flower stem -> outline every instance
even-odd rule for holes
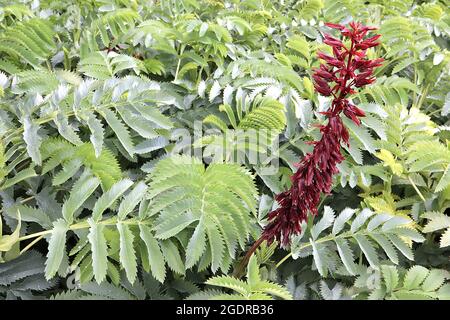
[[[241,262],[237,269],[236,268],[235,276],[239,277],[246,266],[252,255],[265,240],[264,236],[262,235],[252,246],[248,251]]]

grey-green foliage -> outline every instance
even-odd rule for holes
[[[89,264],[85,266],[87,270],[82,269],[84,283],[94,277],[99,284],[104,280],[108,270],[108,274],[112,279],[118,271],[113,263],[108,260],[108,256],[117,252],[112,251],[108,252],[106,232],[111,231],[113,238],[108,238],[109,242],[118,242],[118,251],[120,265],[124,268],[130,282],[134,282],[137,272],[135,239],[129,227],[138,225],[138,221],[127,219],[127,215],[131,213],[145,195],[147,187],[142,183],[137,184],[128,194],[124,196],[118,210],[118,217],[104,218],[105,211],[114,206],[116,202],[134,183],[129,179],[120,180],[98,198],[92,208],[91,218],[85,219],[77,219],[80,207],[91,195],[99,184],[99,180],[86,173],[79,178],[79,188],[75,189],[62,207],[62,218],[53,222],[53,227],[50,231],[49,246],[46,264],[46,277],[51,278],[56,274],[67,257],[66,246],[67,233],[71,230],[88,229],[88,234],[81,238],[78,245],[69,253],[70,257],[76,255],[70,267],[72,269],[87,260]],[[148,227],[142,225],[141,230]]]
[[[201,297],[206,287],[213,296],[238,298],[228,289],[211,289],[204,282],[218,285],[238,283],[239,297],[269,298],[276,283],[285,283],[295,299],[444,298],[448,295],[448,284],[438,285],[448,267],[448,211],[450,199],[448,143],[449,137],[449,15],[447,1],[357,0],[252,1],[166,0],[149,5],[146,1],[120,0],[84,1],[4,1],[0,9],[0,262],[0,269],[26,259],[31,246],[48,256],[40,259],[39,273],[30,277],[64,278],[61,286],[54,289],[55,298],[132,299]],[[366,51],[369,58],[385,58],[383,65],[375,70],[377,81],[351,96],[352,102],[367,113],[359,127],[343,116],[350,135],[350,144],[341,146],[345,161],[341,163],[331,194],[323,195],[317,218],[311,219],[286,253],[274,244],[257,249],[260,268],[251,260],[251,275],[246,282],[229,276],[268,220],[267,213],[277,207],[274,195],[288,189],[297,164],[312,148],[309,141],[320,139],[319,126],[327,121],[322,113],[329,107],[330,99],[316,94],[310,74],[319,66],[317,51],[332,52],[323,41],[323,33],[338,33],[322,23],[347,23],[352,20],[379,27],[381,45]],[[414,288],[406,288],[405,269],[425,273],[421,266],[427,267],[430,286],[424,280]],[[2,297],[29,298],[38,291],[6,290]],[[192,158],[175,154],[200,147],[204,157]],[[272,129],[264,141],[249,140],[253,130],[259,133]],[[199,140],[196,120],[204,120],[205,135]],[[270,160],[278,160],[277,172],[266,173]],[[64,283],[73,277],[77,285],[65,293]],[[261,282],[271,281],[272,285],[254,286],[259,274]],[[249,150],[259,158],[246,157]],[[21,285],[23,278],[9,285]],[[196,137],[183,146],[189,136]]]
[[[416,173],[427,167],[420,168],[411,164],[417,160],[421,160],[418,163],[427,161],[428,153],[415,152],[425,143],[433,154],[432,158],[443,163],[442,169],[445,169],[445,152],[437,155],[433,150],[442,146],[438,141],[437,136],[438,130],[435,125],[426,114],[413,107],[409,110],[400,104],[388,105],[381,107],[377,104],[363,104],[363,109],[379,115],[380,121],[375,118],[362,120],[371,122],[371,126],[381,138],[376,141],[369,136],[370,140],[365,141],[372,146],[372,150],[378,150],[374,155],[383,162],[367,165],[354,165],[348,160],[340,165],[341,173],[341,182],[343,186],[348,182],[351,187],[360,186],[366,188],[374,184],[373,177],[377,177],[386,182],[391,180],[392,175],[398,176],[401,180],[392,180],[392,184],[403,184],[410,176],[418,186],[425,187],[423,179]],[[353,154],[350,147],[349,151],[354,160],[358,160]],[[363,151],[365,147],[360,147]]]
[[[50,281],[46,281],[44,274],[44,264],[45,260],[40,253],[33,250],[26,252],[16,259],[0,264],[0,299],[5,299],[9,300],[14,299],[20,299],[24,300],[35,299],[44,299],[45,297],[44,292],[55,287],[58,281],[54,279]]]
[[[51,57],[56,51],[56,46],[54,38],[55,34],[53,27],[47,20],[39,19],[35,18],[25,22],[19,22],[7,28],[2,33],[0,37],[0,69],[10,73],[15,73],[23,68],[22,63],[27,64],[36,69],[38,69],[42,63]]]
[[[397,300],[430,300],[434,299],[445,300],[450,300],[450,285],[447,280],[450,278],[449,272],[445,270],[433,269],[428,269],[422,266],[418,265],[412,267],[408,270],[398,270],[395,266],[383,265],[381,268],[382,282],[379,288],[372,291],[369,296],[369,299],[376,300],[380,299]]]
[[[167,145],[167,140],[164,136],[165,132],[172,127],[172,122],[158,109],[157,104],[167,99],[168,94],[163,92],[157,83],[131,77],[120,79],[112,79],[101,81],[84,80],[76,85],[62,84],[50,92],[45,101],[28,100],[23,107],[33,110],[37,108],[42,108],[37,116],[29,112],[25,114],[15,114],[24,125],[23,134],[19,128],[11,127],[8,131],[8,138],[5,142],[6,146],[14,139],[13,145],[6,150],[9,159],[17,157],[6,169],[11,172],[15,165],[26,157],[22,150],[24,141],[27,153],[36,165],[42,165],[41,145],[45,137],[41,126],[49,122],[54,124],[59,135],[72,144],[88,150],[90,145],[81,146],[83,142],[75,127],[79,125],[84,125],[89,129],[90,133],[89,139],[97,157],[101,155],[107,132],[105,132],[104,123],[108,125],[116,137],[112,146],[129,157],[139,154],[145,155],[152,151],[160,149]],[[58,155],[69,159],[70,155],[66,152]],[[75,160],[71,159],[70,163],[74,172]],[[23,142],[15,138],[20,134],[23,136]],[[14,117],[14,115],[6,113],[7,116]],[[57,165],[55,160],[52,165]]]
[[[137,74],[139,74],[143,64],[138,60],[130,56],[113,52],[107,53],[103,51],[97,51],[89,54],[82,58],[78,66],[78,70],[88,76],[94,78],[104,80],[108,79],[114,76],[122,70],[132,69]]]
[[[439,241],[441,247],[445,247],[450,246],[450,217],[444,213],[437,212],[431,211],[433,212],[426,212],[422,217],[428,220],[423,229],[423,232],[428,233],[440,230],[443,230],[443,233]]]
[[[97,156],[94,148],[91,143],[86,143],[76,146],[65,140],[54,138],[49,138],[43,144],[40,150],[42,154],[43,165],[42,172],[45,173],[53,170],[61,165],[63,169],[54,173],[52,181],[53,185],[60,185],[76,175],[80,168],[85,167],[89,168],[100,180],[105,191],[110,188],[114,182],[120,180],[122,173],[115,157],[107,148],[102,148],[101,153]]]
[[[206,299],[211,300],[269,300],[275,297],[287,300],[291,300],[292,296],[286,289],[279,285],[261,278],[259,267],[256,256],[252,255],[248,264],[246,277],[246,281],[241,280],[230,276],[219,276],[208,279],[206,283],[207,285],[231,290],[233,293],[224,293],[223,291],[215,289],[208,289],[203,292],[197,293],[188,297],[189,300],[202,300]]]
[[[117,280],[119,269],[123,269],[129,281],[134,284],[140,260],[145,271],[151,272],[156,279],[163,283],[166,276],[166,265],[177,274],[185,274],[185,270],[198,264],[199,269],[204,269],[211,264],[213,272],[219,269],[228,270],[238,245],[243,248],[250,232],[249,213],[256,210],[256,191],[252,177],[248,172],[238,165],[222,164],[211,165],[206,170],[200,162],[193,158],[174,156],[158,163],[151,175],[151,189],[147,195],[148,186],[143,182],[134,183],[128,177],[117,181],[103,191],[97,199],[94,195],[103,177],[94,175],[96,168],[85,170],[75,183],[70,195],[62,205],[60,217],[53,221],[43,212],[33,208],[21,207],[25,212],[25,221],[37,222],[47,230],[49,244],[45,272],[46,277],[50,279],[57,274],[63,275],[72,270],[80,269],[80,280],[84,283],[93,279],[98,283],[102,283],[107,277],[112,281]],[[78,237],[78,244],[68,252],[65,244],[73,231]],[[182,258],[177,242],[186,238],[182,243],[186,257]],[[224,183],[225,175],[233,175],[234,184]],[[82,209],[88,209],[90,213],[89,218],[85,218],[80,214]],[[30,219],[29,214],[41,213],[42,219]]]
[[[253,102],[249,96],[244,95],[242,91],[237,91],[233,107],[228,104],[223,104],[219,107],[219,111],[223,112],[226,116],[211,114],[203,119],[203,123],[211,125],[221,131],[208,134],[194,142],[194,146],[204,147],[204,156],[213,156],[216,162],[226,158],[227,162],[232,157],[238,157],[237,161],[244,161],[249,158],[253,161],[252,155],[259,154],[258,162],[262,163],[268,159],[278,150],[273,146],[274,140],[284,128],[286,123],[286,118],[283,103],[271,98],[258,96],[253,99]],[[227,87],[227,94],[232,94],[232,87]],[[230,125],[233,129],[227,129]],[[238,155],[234,155],[237,151]]]
[[[184,156],[173,156],[158,163],[150,175],[151,182],[149,194],[150,203],[147,215],[152,216],[157,215],[155,222],[156,238],[164,240],[183,235],[188,241],[184,242],[186,251],[185,269],[190,268],[197,264],[200,271],[210,265],[213,271],[220,269],[226,273],[229,269],[232,261],[235,257],[237,248],[244,248],[250,232],[251,225],[250,221],[251,213],[255,214],[257,191],[251,174],[244,168],[236,164],[217,163],[211,164],[205,169],[204,165],[197,159]]]
[[[379,269],[381,252],[395,264],[399,263],[399,253],[410,260],[414,261],[414,254],[410,246],[412,242],[422,242],[426,239],[414,228],[412,219],[402,216],[395,216],[388,214],[378,214],[367,208],[360,211],[348,208],[336,216],[333,210],[329,207],[325,207],[323,214],[320,220],[300,236],[294,239],[291,250],[294,258],[313,255],[314,266],[323,277],[329,274],[341,273],[353,275],[357,274],[358,267],[355,261],[359,256],[360,264],[363,256],[370,266],[375,269]],[[327,234],[320,236],[325,230],[329,230]]]
[[[148,299],[161,300],[170,299],[170,296],[161,293],[161,284],[156,281],[150,274],[143,272],[139,274],[139,277],[132,285],[127,279],[124,273],[121,273],[118,278],[116,283],[104,282],[100,284],[93,282],[94,281],[76,285],[74,289],[68,290],[51,296],[50,299],[55,300],[143,300]]]
[[[84,58],[89,52],[96,51],[105,48],[112,48],[119,44],[126,37],[128,32],[132,30],[140,15],[134,10],[127,8],[117,8],[116,10],[112,10],[102,15],[91,23],[90,27],[85,29],[82,36],[84,38],[81,44],[80,51],[81,58]]]
[[[349,300],[352,298],[350,290],[345,283],[342,283],[337,280],[330,279],[310,282],[297,283],[293,274],[286,279],[285,285],[295,300]]]

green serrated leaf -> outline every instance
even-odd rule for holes
[[[126,272],[127,277],[131,284],[136,280],[137,272],[137,267],[136,256],[133,243],[134,237],[127,224],[118,222],[116,226],[119,232],[120,238],[120,252],[119,250],[120,261]]]
[[[66,234],[68,230],[68,226],[67,222],[62,219],[58,219],[53,223],[53,227],[51,235],[49,241],[47,257],[45,271],[45,276],[47,280],[51,279],[55,275],[59,268],[62,261],[66,245]]]
[[[332,234],[335,235],[342,231],[346,223],[351,219],[355,212],[355,210],[350,208],[346,208],[338,215],[334,222],[334,224],[332,230]]]
[[[331,207],[325,206],[322,218],[311,228],[311,235],[314,240],[316,240],[322,231],[329,227],[333,224],[335,217],[334,212]]]
[[[201,256],[204,252],[206,248],[206,235],[203,222],[203,219],[201,219],[194,231],[188,243],[186,250],[186,269],[193,267],[199,260]]]
[[[259,266],[257,262],[257,258],[256,255],[252,255],[250,258],[247,268],[247,282],[251,289],[255,290],[254,289],[261,281],[260,273],[259,270]]]
[[[123,123],[117,116],[113,111],[106,109],[102,111],[103,118],[104,117],[108,124],[115,133],[120,142],[129,155],[133,157],[134,151],[134,144],[127,128]]]
[[[92,213],[92,217],[96,222],[100,220],[102,215],[104,211],[112,205],[125,191],[133,185],[133,182],[129,179],[123,179],[115,184],[106,192],[98,199],[94,206]]]
[[[93,267],[93,271],[95,279],[99,284],[105,279],[107,272],[108,268],[107,251],[107,246],[105,237],[103,233],[104,225],[97,223],[91,218],[87,220],[90,226],[88,237],[89,242],[91,246],[92,254]]]
[[[65,220],[70,224],[73,222],[73,217],[76,210],[81,207],[81,206],[100,184],[100,180],[96,177],[91,176],[89,172],[85,172],[73,186],[72,191],[69,197],[63,205],[62,210],[62,214]]]
[[[387,292],[391,292],[398,286],[399,280],[399,276],[397,270],[394,266],[389,266],[383,265],[382,267],[381,265],[381,270],[386,288]]]
[[[358,234],[353,236],[355,238],[368,261],[372,268],[379,270],[379,261],[377,253],[372,244],[367,238],[367,237],[363,235]]]
[[[161,249],[164,257],[170,269],[179,274],[183,275],[185,272],[185,267],[177,247],[176,246],[172,241],[168,240],[163,240],[165,241],[161,241]]]
[[[340,238],[336,238],[335,240],[339,255],[341,257],[342,261],[348,272],[352,275],[356,275],[357,273],[357,266],[354,262],[354,258],[353,253],[346,239]]]
[[[435,291],[441,287],[449,275],[443,270],[436,269],[432,269],[429,273],[425,280],[423,281],[422,286],[421,286],[424,291]]]
[[[421,284],[425,279],[429,273],[429,270],[421,266],[412,266],[408,271],[405,276],[403,283],[404,288],[410,290],[419,288]]]
[[[150,228],[144,225],[140,224],[139,226],[140,230],[140,236],[142,240],[143,240],[145,244],[147,249],[150,268],[152,273],[155,278],[162,283],[164,281],[166,273],[164,259],[163,255],[157,241],[153,236]]]
[[[139,182],[130,193],[126,195],[119,206],[118,215],[119,220],[121,220],[125,218],[138,204],[145,195],[145,193],[148,187],[147,186],[144,182]]]
[[[26,143],[28,155],[29,154],[35,164],[40,165],[42,164],[42,159],[41,154],[39,149],[41,144],[42,139],[38,132],[40,127],[28,116],[23,119],[23,126],[24,130],[23,133],[23,138]]]

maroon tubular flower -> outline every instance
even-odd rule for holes
[[[348,28],[339,24],[325,23],[328,27],[339,30],[343,38],[349,38],[351,42],[350,47],[345,47],[343,41],[329,35],[324,35],[324,42],[333,48],[333,56],[318,51],[317,56],[325,62],[313,72],[314,86],[317,92],[324,96],[332,96],[333,98],[330,109],[323,113],[328,119],[327,124],[319,126],[322,136],[320,140],[311,142],[314,147],[313,151],[305,156],[297,166],[297,170],[291,178],[292,188],[275,196],[279,207],[268,215],[269,223],[266,227],[261,237],[250,250],[250,255],[261,242],[265,240],[270,243],[275,239],[285,246],[290,243],[291,236],[301,232],[301,223],[307,220],[308,212],[316,216],[321,194],[330,194],[332,186],[333,177],[338,171],[337,165],[344,160],[341,150],[341,143],[349,144],[349,134],[340,116],[341,112],[356,124],[360,126],[360,118],[365,115],[363,111],[348,101],[347,96],[356,92],[355,89],[374,82],[373,69],[380,66],[383,59],[368,60],[366,56],[366,50],[379,44],[379,34],[365,39],[368,32],[377,29],[373,27],[368,27],[356,22],[351,22]]]
[[[324,37],[325,37],[324,43],[329,45],[333,47],[337,47],[341,48],[344,47],[343,42],[329,35],[325,35]]]
[[[342,67],[344,66],[344,62],[334,57],[332,57],[324,53],[319,51],[317,54],[319,58],[320,58],[326,61],[329,66],[336,67]]]
[[[324,96],[330,96],[332,93],[332,89],[329,87],[328,82],[327,82],[321,77],[317,74],[314,74],[313,77],[315,81],[314,84],[314,86],[317,92],[321,93]]]
[[[336,76],[325,67],[322,65],[320,69],[316,69],[314,74],[313,77],[316,76],[320,79],[321,78],[328,81],[334,81],[336,80]]]
[[[339,24],[329,23],[325,23],[326,26],[330,28],[341,30],[345,29],[345,26]]]
[[[367,70],[368,69],[370,69],[381,66],[383,61],[385,61],[381,58],[370,60],[361,59],[358,57],[356,57],[354,63],[354,67],[361,72],[363,72]]]
[[[355,124],[360,125],[361,122],[360,121],[359,117],[364,117],[365,115],[364,111],[351,104],[349,104],[343,109],[343,113],[355,123]]]

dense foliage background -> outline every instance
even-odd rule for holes
[[[75,298],[137,299],[276,298],[293,299],[450,299],[450,218],[446,211],[450,206],[450,104],[449,1],[377,0],[152,0],[0,1],[0,299]],[[318,125],[326,120],[320,112],[327,109],[330,100],[315,93],[311,80],[312,69],[318,66],[317,50],[330,50],[322,41],[324,32],[332,32],[323,22],[347,23],[353,20],[379,27],[382,45],[368,51],[369,58],[384,57],[384,66],[376,70],[377,82],[352,96],[352,101],[367,114],[360,127],[344,118],[351,135],[350,146],[343,146],[346,160],[339,166],[332,193],[322,198],[318,216],[309,221],[287,249],[263,244],[250,261],[245,276],[235,271],[249,246],[259,237],[268,212],[276,206],[273,195],[288,188],[295,163],[313,147],[306,142],[319,138]],[[268,140],[256,144],[248,139],[248,129],[271,129]],[[256,149],[257,160],[245,157],[233,162],[234,153]],[[279,169],[270,171],[271,161],[279,162]]]

